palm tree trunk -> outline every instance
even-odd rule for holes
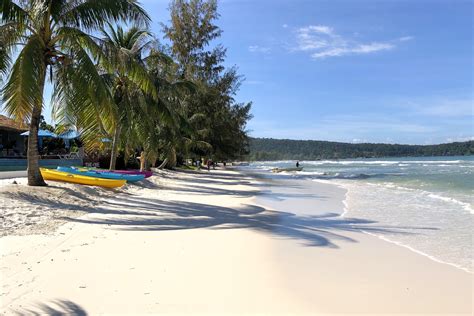
[[[168,162],[167,166],[172,169],[174,169],[175,168],[177,164],[177,160],[176,151],[175,147],[172,147],[170,150],[168,157]]]
[[[168,158],[164,158],[166,159],[161,163],[161,165],[156,168],[158,169],[163,169],[168,163]]]
[[[114,134],[113,142],[112,146],[110,162],[109,170],[115,170],[116,166],[116,162],[118,146],[119,138],[121,129],[120,127],[120,123],[118,123],[115,129]]]
[[[146,167],[146,162],[145,153],[144,149],[141,153],[140,158],[140,171],[145,171]]]
[[[41,174],[39,167],[38,137],[39,123],[40,123],[42,108],[42,99],[39,104],[34,105],[31,117],[29,128],[29,132],[27,148],[27,168],[28,186],[47,186]],[[38,80],[40,88],[43,93],[44,88],[46,73],[46,68],[44,72]]]

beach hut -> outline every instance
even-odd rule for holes
[[[18,156],[22,155],[25,149],[24,143],[22,138],[21,133],[29,129],[26,124],[17,121],[3,115],[0,115],[0,157]]]

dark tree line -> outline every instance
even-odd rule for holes
[[[358,144],[337,142],[301,140],[278,139],[264,138],[251,138],[249,144],[250,152],[249,159],[258,161],[269,160],[307,160],[330,159],[357,158],[396,157],[437,156],[447,156],[470,155],[474,155],[474,141],[457,142],[435,145],[408,145],[394,144],[362,143]]]

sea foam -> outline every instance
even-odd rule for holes
[[[393,184],[383,184],[357,183],[341,180],[329,182],[338,184],[347,190],[344,213],[340,216],[376,220],[376,227],[390,228],[385,233],[383,229],[378,233],[369,233],[384,240],[404,247],[438,262],[448,264],[468,272],[472,273],[472,236],[473,211],[471,205],[456,199],[432,193],[419,189],[407,188]],[[395,234],[392,229],[397,231]]]

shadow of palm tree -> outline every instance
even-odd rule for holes
[[[41,303],[37,305],[30,309],[26,309],[19,311],[14,311],[14,314],[21,315],[44,315],[57,316],[68,315],[87,316],[87,311],[77,304],[71,301],[67,300],[56,300],[49,303]]]
[[[340,241],[349,242],[357,242],[351,237],[345,236],[343,232],[360,232],[364,231],[379,234],[414,234],[414,231],[432,230],[436,228],[422,227],[379,226],[375,221],[353,218],[341,218],[337,213],[329,212],[323,215],[307,216],[300,216],[290,212],[278,212],[269,210],[257,205],[245,205],[234,208],[199,203],[178,201],[160,201],[152,199],[117,196],[112,199],[104,199],[99,207],[82,210],[92,215],[84,218],[63,218],[67,220],[87,224],[106,225],[113,229],[128,231],[162,231],[203,228],[220,229],[250,229],[264,233],[273,237],[298,240],[307,246],[338,248],[336,242]],[[55,207],[62,207],[56,203]]]
[[[151,181],[142,181],[132,184],[132,186],[151,189],[156,189],[170,191],[175,191],[181,194],[199,194],[222,195],[226,195],[246,197],[250,196],[265,195],[267,198],[281,201],[287,198],[325,198],[314,194],[290,193],[283,193],[279,192],[277,196],[271,194],[272,190],[261,190],[262,183],[256,183],[244,180],[241,175],[238,175],[230,173],[209,174],[192,171],[184,171],[173,171],[173,173],[189,174],[194,175],[198,173],[199,177],[193,177],[192,182],[197,186],[175,186],[171,185],[161,186]],[[253,187],[258,187],[258,188],[251,190],[225,189],[214,187],[217,186],[234,186],[241,185]],[[176,180],[176,176],[170,172],[164,172],[158,176],[161,178],[168,178]],[[286,188],[299,188],[299,185],[280,184]],[[177,182],[186,182],[186,179],[182,179]],[[272,186],[277,186],[277,184],[273,184]],[[212,184],[212,187],[207,186]]]
[[[89,205],[78,205],[70,202],[66,199],[51,199],[25,192],[19,192],[16,197],[37,204],[60,210],[69,210],[73,209],[88,213],[87,217],[81,218],[61,217],[66,220],[88,224],[106,225],[113,229],[129,231],[160,231],[205,228],[218,229],[249,229],[261,232],[276,238],[284,238],[297,240],[308,246],[339,248],[336,243],[340,241],[349,242],[356,242],[353,237],[349,237],[343,232],[360,232],[364,231],[379,234],[417,234],[427,230],[432,230],[437,228],[423,227],[380,226],[374,221],[355,218],[342,218],[330,209],[323,215],[305,216],[297,215],[292,212],[278,212],[269,210],[257,205],[244,205],[233,208],[209,204],[181,201],[162,201],[157,199],[138,196],[125,192],[118,193],[113,196],[105,195],[93,207]],[[270,193],[272,191],[240,191],[201,186],[195,189],[188,186],[178,188],[185,194],[193,193],[242,196]],[[327,197],[310,194],[290,193],[282,195],[279,199],[290,197],[306,197],[323,199]],[[82,193],[64,187],[65,192],[77,198],[81,197]]]
[[[236,185],[261,186],[267,183],[258,183],[258,184],[250,180],[261,179],[267,181],[272,179],[267,176],[261,175],[257,173],[248,172],[247,170],[245,174],[239,174],[228,172],[221,170],[217,173],[204,171],[180,170],[176,170],[172,172],[165,172],[158,174],[162,178],[166,178],[175,179],[173,173],[177,174],[181,174],[185,176],[188,174],[194,183],[202,183],[207,184],[211,183],[217,184],[232,185]],[[296,188],[301,186],[294,186],[287,183],[281,183],[279,186],[292,187]],[[272,182],[272,186],[277,186],[278,184]],[[258,178],[254,175],[259,175]]]

